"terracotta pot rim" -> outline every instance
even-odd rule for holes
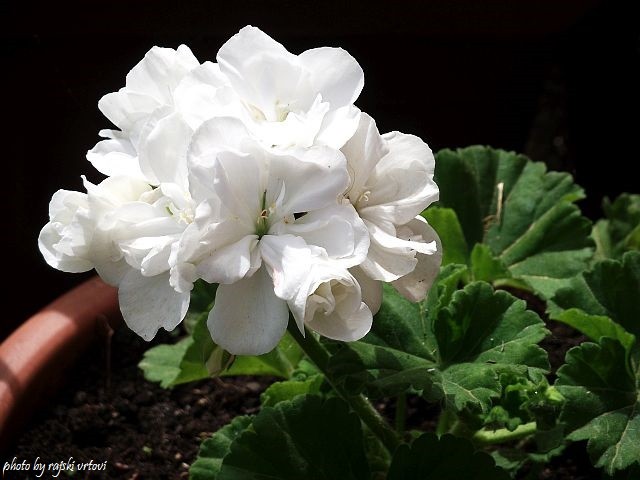
[[[26,420],[33,414],[43,399],[50,395],[63,382],[65,372],[74,362],[98,337],[121,323],[116,289],[106,284],[96,276],[84,282],[60,297],[27,320],[0,344],[0,452],[10,446],[9,442],[17,437]]]

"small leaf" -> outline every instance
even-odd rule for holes
[[[248,478],[292,480],[306,479],[311,480],[366,480],[370,478],[369,467],[365,456],[363,434],[359,418],[349,411],[348,407],[341,399],[333,398],[325,400],[312,394],[298,397],[291,401],[280,402],[274,407],[267,407],[254,417],[251,428],[244,431],[231,445],[230,452],[224,458],[217,480],[244,480]]]
[[[251,425],[252,417],[246,416],[237,416],[230,423],[220,429],[202,443],[199,450],[198,456],[189,469],[189,476],[190,480],[215,480],[220,471],[223,459],[229,452],[230,447],[233,441],[244,431]]]
[[[623,193],[612,202],[606,197],[603,202],[603,208],[606,218],[597,222],[593,228],[592,235],[596,244],[596,260],[611,258],[619,260],[626,251],[640,250],[640,195]]]
[[[422,212],[423,216],[434,229],[437,232],[443,246],[443,251],[442,266],[450,264],[468,264],[469,250],[461,226],[456,215],[455,211],[449,208],[441,208],[433,206]]]
[[[414,441],[410,446],[403,445],[394,453],[387,480],[461,480],[509,480],[509,476],[504,470],[496,466],[491,456],[483,452],[475,451],[471,443],[467,440],[449,435],[444,435],[439,438],[432,433],[425,433]]]
[[[289,380],[280,382],[276,382],[269,386],[261,395],[261,403],[262,407],[273,406],[283,401],[291,400],[300,395],[307,394],[315,394],[319,393],[324,379],[323,375],[317,374],[302,380]]]
[[[476,244],[472,251],[470,261],[473,280],[489,282],[493,282],[497,280],[510,278],[511,274],[501,260],[493,256],[488,246],[483,244]]]
[[[567,401],[561,417],[570,433],[567,438],[573,441],[588,440],[587,448],[595,466],[604,468],[609,475],[640,462],[640,451],[637,447],[640,443],[640,371],[638,367],[638,358],[630,359],[624,346],[619,341],[603,336],[598,344],[586,343],[572,349],[567,353],[566,362],[558,371],[557,388]]]

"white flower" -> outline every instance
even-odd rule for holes
[[[48,263],[59,270],[77,272],[95,269],[105,281],[118,286],[120,306],[125,320],[130,328],[147,340],[151,339],[160,327],[171,330],[184,318],[189,302],[189,293],[177,293],[169,284],[169,257],[173,243],[177,242],[192,217],[192,203],[176,185],[166,184],[153,190],[146,182],[130,177],[110,177],[96,186],[85,180],[87,194],[62,190],[55,193],[50,204],[50,221],[42,229],[39,239],[40,250]]]
[[[362,261],[368,248],[368,236],[365,228],[351,205],[337,203],[349,183],[344,157],[339,151],[326,147],[316,147],[304,150],[301,158],[270,152],[248,138],[248,132],[238,120],[230,118],[217,118],[205,122],[194,136],[189,155],[190,180],[196,193],[208,196],[197,208],[194,222],[186,229],[175,256],[171,282],[178,290],[188,290],[196,278],[219,284],[213,309],[210,313],[208,323],[214,341],[231,353],[249,355],[266,353],[274,348],[284,333],[288,322],[287,302],[293,301],[303,284],[312,276],[312,257],[319,251],[336,262],[336,269],[341,271]]]
[[[441,250],[437,235],[419,214],[430,204],[438,199],[438,188],[433,179],[435,160],[429,147],[418,137],[397,132],[380,135],[372,118],[363,113],[357,132],[342,149],[347,159],[351,176],[351,184],[346,196],[356,209],[369,230],[371,245],[366,259],[358,268],[373,280],[392,282],[401,293],[413,301],[421,300],[426,294],[437,274],[441,258]],[[373,299],[379,298],[379,292],[366,293]],[[376,306],[370,305],[375,312]]]
[[[324,47],[308,50],[297,56],[289,52],[283,46],[255,27],[247,26],[225,43],[218,52],[217,59],[221,71],[238,97],[242,108],[240,117],[252,133],[267,147],[309,147],[313,145],[324,145],[339,148],[352,136],[358,125],[360,111],[353,104],[364,86],[364,75],[358,63],[344,49]]]

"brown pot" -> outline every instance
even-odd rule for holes
[[[100,336],[104,335],[121,322],[116,289],[104,283],[99,277],[94,277],[68,292],[30,318],[8,337],[0,346],[0,452],[6,449],[17,436],[24,424],[32,415],[36,408],[60,386],[74,361]]]

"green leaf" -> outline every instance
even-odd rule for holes
[[[567,424],[567,429],[570,433],[567,437],[571,441],[588,440],[587,448],[594,464],[604,469],[610,475],[640,462],[640,385],[640,373],[637,355],[635,359],[630,358],[625,347],[619,341],[603,336],[598,344],[586,343],[572,349],[567,353],[566,362],[558,371],[557,388],[567,400],[560,419]]]
[[[267,388],[261,395],[261,403],[262,407],[273,406],[283,401],[291,400],[299,395],[308,394],[315,394],[319,393],[324,379],[323,375],[317,374],[302,380],[290,380],[274,383]]]
[[[491,456],[483,452],[475,451],[471,443],[467,440],[449,435],[445,435],[439,438],[432,433],[425,433],[413,442],[411,446],[403,445],[394,453],[387,480],[461,480],[506,480],[510,478],[504,470],[496,466]]]
[[[215,480],[220,472],[223,458],[228,454],[232,443],[235,439],[251,425],[252,417],[246,416],[237,416],[230,423],[220,429],[202,443],[199,450],[198,456],[189,469],[189,476],[190,480]]]
[[[485,243],[496,260],[491,270],[491,281],[510,284],[514,281],[528,285],[539,295],[548,298],[570,278],[584,270],[593,254],[593,243],[589,236],[591,224],[572,203],[584,197],[582,189],[573,183],[571,176],[565,173],[547,172],[544,164],[531,162],[525,156],[481,146],[476,146],[454,151],[446,149],[436,154],[437,168],[435,178],[440,188],[439,206],[453,208],[458,218],[468,246]],[[505,266],[510,275],[500,279],[493,273],[498,265]],[[488,256],[483,254],[480,259],[486,263]],[[475,269],[483,272],[482,266]]]
[[[617,197],[613,203],[606,197],[603,202],[603,208],[606,218],[597,222],[594,226],[592,234],[596,244],[596,260],[611,258],[619,260],[626,251],[640,250],[640,195],[624,193]]]
[[[187,349],[193,343],[190,337],[182,340],[173,345],[159,345],[146,351],[138,366],[142,369],[145,377],[148,381],[155,382],[159,382],[162,388],[168,388],[174,385],[174,381],[180,373],[180,363]]]
[[[569,286],[558,291],[549,305],[550,317],[565,323],[581,331],[595,341],[605,336],[618,339],[629,349],[636,338],[640,337],[640,302],[637,297],[640,290],[640,252],[628,252],[623,256],[622,261],[606,260],[596,263],[591,270],[572,280]]]
[[[147,350],[139,366],[143,371],[146,379],[153,382],[160,382],[161,387],[166,388],[215,376],[262,375],[289,378],[303,356],[303,352],[291,337],[286,333],[276,349],[262,356],[243,356],[233,357],[213,343],[206,325],[206,314],[195,325],[191,334],[174,345],[160,345]]]
[[[411,386],[422,391],[426,399],[435,400],[443,396],[456,411],[466,408],[487,412],[491,405],[491,399],[499,397],[501,390],[499,375],[507,371],[538,378],[548,369],[546,353],[536,344],[548,334],[543,323],[535,313],[525,309],[525,303],[503,291],[494,292],[488,284],[479,282],[468,285],[463,290],[452,293],[452,288],[463,269],[451,265],[442,270],[447,273],[436,289],[439,299],[430,298],[428,304],[432,305],[429,311],[400,297],[391,287],[385,286],[382,306],[374,321],[372,331],[363,340],[340,345],[331,357],[329,367],[333,375],[351,391],[358,392],[364,389],[371,397],[399,394]]]
[[[443,252],[442,265],[455,264],[468,264],[469,250],[462,229],[455,211],[449,208],[441,208],[433,206],[423,212],[422,215],[434,229],[437,232],[443,246]]]
[[[476,244],[472,250],[470,262],[471,266],[471,271],[473,279],[478,281],[493,282],[497,280],[511,278],[511,274],[500,259],[494,257],[487,245],[483,244]]]
[[[189,307],[188,311],[183,322],[187,332],[191,333],[196,325],[203,315],[206,317],[213,305],[218,284],[209,284],[199,278],[194,284],[193,290],[191,291]]]
[[[364,449],[363,434],[359,418],[349,411],[348,407],[343,401],[336,398],[324,399],[311,395],[297,397],[292,401],[279,402],[275,407],[267,407],[254,417],[251,428],[244,431],[232,444],[229,452],[224,458],[217,480],[273,479],[342,480],[368,480],[370,475]]]

